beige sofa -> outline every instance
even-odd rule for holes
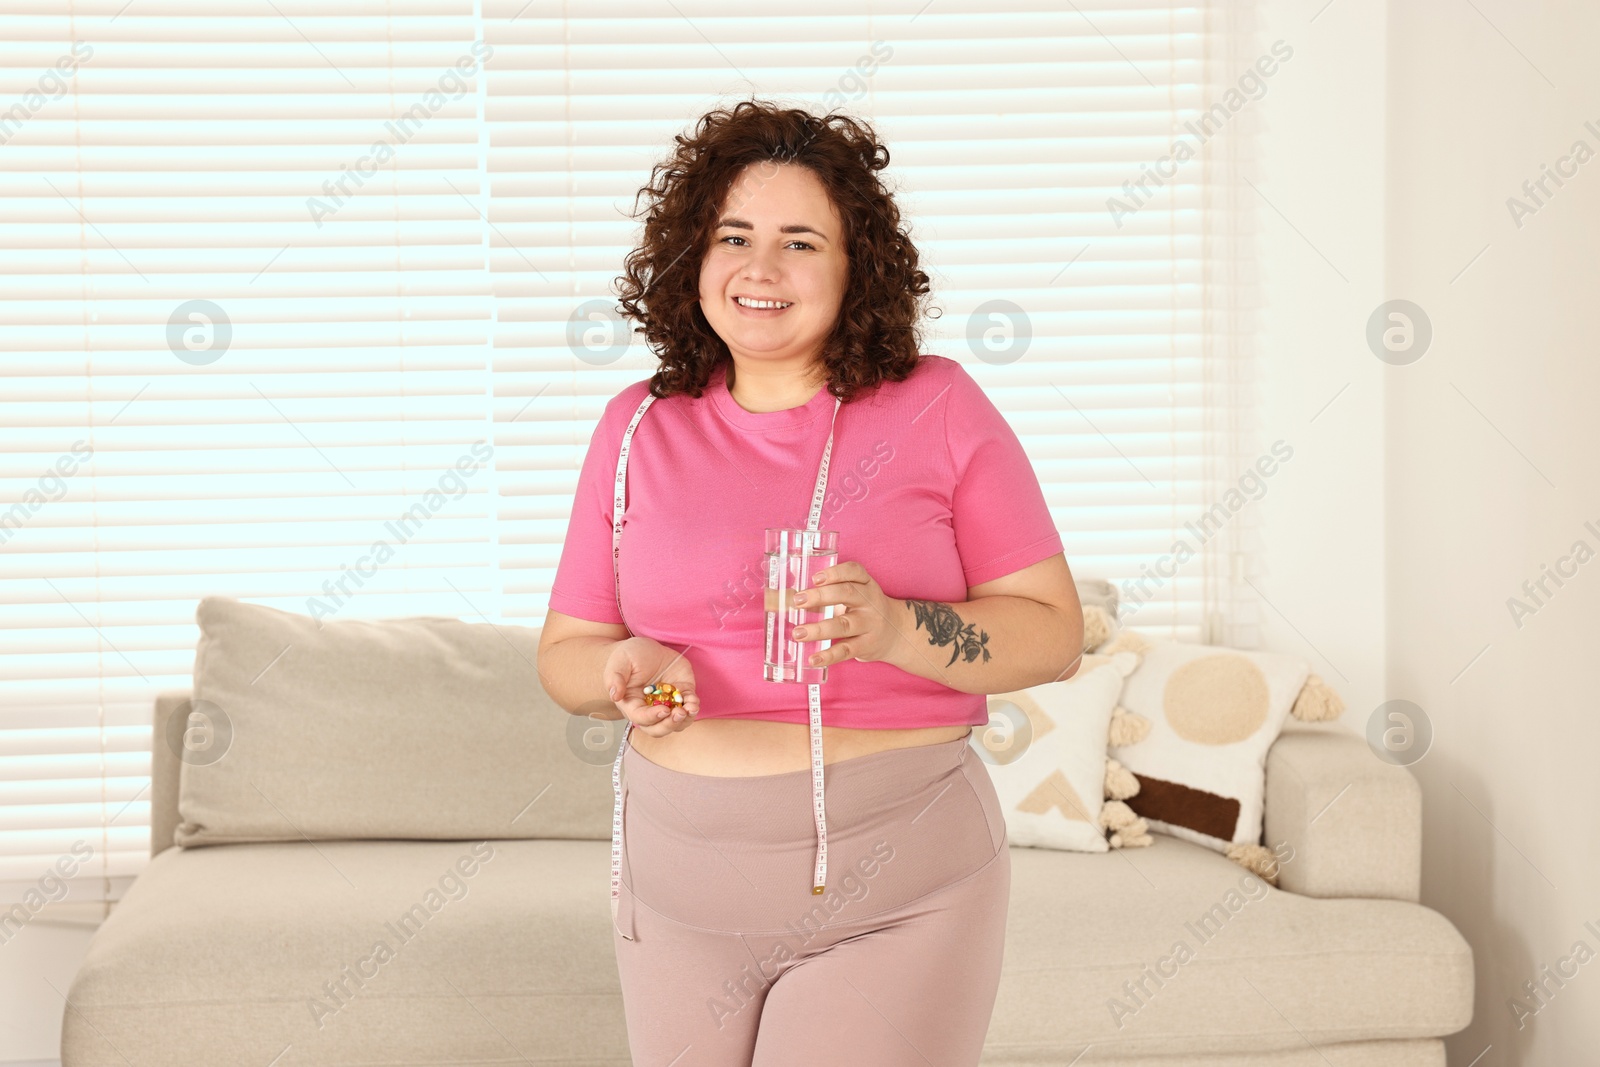
[[[153,709],[152,860],[97,933],[70,990],[62,1037],[62,1067],[193,1067],[197,1065],[624,1065],[630,1062],[614,957],[607,887],[615,725],[568,714],[548,700],[533,668],[538,630],[434,618],[327,622],[218,597],[202,600],[193,692],[163,693]],[[1292,725],[1268,754],[1265,842],[1293,847],[1277,888],[1245,893],[1246,871],[1215,852],[1160,834],[1152,847],[1093,854],[1013,847],[1013,882],[1002,980],[982,1063],[992,1066],[1109,1063],[1147,1067],[1444,1067],[1443,1038],[1470,1022],[1473,1000],[1472,950],[1445,918],[1420,904],[1420,791],[1411,773],[1374,759],[1358,736],[1336,727]],[[1194,951],[1182,964],[1161,964],[1181,939]],[[1113,1022],[1112,998],[1137,1009]],[[205,726],[191,747],[181,728]]]

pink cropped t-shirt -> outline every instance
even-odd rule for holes
[[[618,567],[622,604],[631,633],[685,653],[694,671],[702,718],[743,718],[806,724],[809,720],[807,685],[764,681],[764,529],[805,526],[836,399],[824,388],[802,406],[771,412],[747,412],[728,393],[725,362],[716,369],[702,397],[672,396],[654,401],[631,438]],[[839,561],[859,561],[890,597],[958,603],[968,600],[968,590],[1064,551],[1031,463],[1011,427],[961,364],[942,356],[924,355],[905,382],[887,382],[839,407],[820,528],[839,531]],[[608,401],[586,453],[549,602],[553,611],[591,621],[620,624],[612,556],[614,482],[621,438],[649,385],[641,379]],[[987,697],[957,690],[883,662],[845,661],[832,664],[821,688],[823,724],[850,728],[891,729],[987,723]],[[934,657],[950,655],[950,646],[934,646]],[[927,640],[920,628],[907,636]]]

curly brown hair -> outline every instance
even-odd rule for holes
[[[703,114],[692,136],[675,135],[676,148],[653,168],[650,182],[635,195],[648,199],[642,244],[626,256],[623,275],[617,278],[621,313],[634,321],[661,363],[650,381],[650,393],[659,398],[681,393],[701,397],[716,366],[732,358],[724,341],[710,326],[699,304],[698,278],[725,196],[748,165],[791,163],[806,167],[820,180],[843,221],[848,277],[836,327],[825,342],[822,357],[831,393],[845,403],[885,381],[904,381],[920,359],[921,335],[918,325],[929,286],[915,246],[901,226],[900,209],[878,175],[891,158],[867,122],[835,112],[822,116],[753,99]]]

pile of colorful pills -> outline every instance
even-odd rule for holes
[[[683,702],[683,697],[681,693],[672,683],[666,682],[646,684],[643,690],[646,706],[657,705],[682,706]]]

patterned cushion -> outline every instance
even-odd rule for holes
[[[1261,843],[1265,760],[1309,674],[1309,663],[1293,656],[1153,639],[1124,685],[1120,705],[1150,721],[1149,735],[1135,744],[1111,747],[1110,754],[1137,777],[1141,788],[1125,802],[1148,822],[1149,828],[1225,852],[1228,845]]]
[[[1135,668],[1139,657],[1127,652],[1067,680],[988,696],[990,726],[972,731],[970,742],[984,760],[1005,812],[1008,839],[1011,845],[1104,853],[1109,847],[1099,819],[1103,805],[1108,728],[1127,672]]]

